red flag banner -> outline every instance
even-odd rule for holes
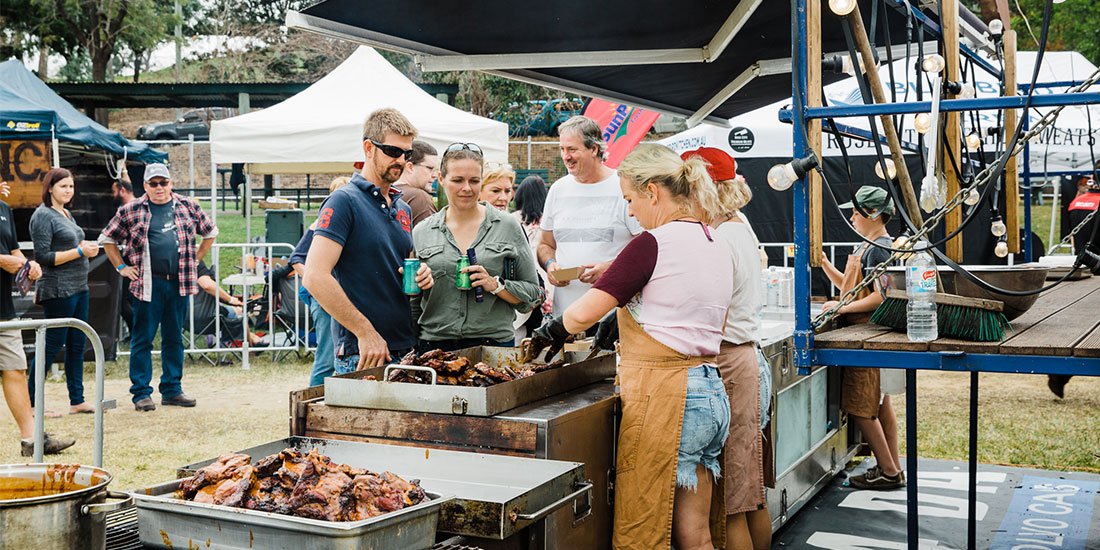
[[[607,144],[607,158],[605,164],[611,168],[617,168],[622,159],[640,142],[659,117],[659,113],[653,112],[623,104],[615,103],[599,99],[592,99],[586,107],[583,114],[597,122],[602,130],[604,140]]]

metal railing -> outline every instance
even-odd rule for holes
[[[277,316],[274,269],[269,269],[262,275],[248,272],[244,267],[245,257],[258,249],[263,249],[263,254],[258,257],[253,255],[254,261],[259,262],[262,257],[266,266],[271,266],[274,259],[284,254],[276,255],[275,249],[285,250],[288,257],[295,247],[284,243],[215,243],[210,253],[209,262],[213,267],[219,265],[221,251],[227,249],[240,249],[241,256],[240,272],[225,276],[215,283],[219,286],[238,287],[242,289],[241,342],[240,347],[224,345],[221,308],[225,307],[217,297],[212,298],[217,302],[213,320],[199,326],[195,314],[195,296],[189,296],[187,318],[184,326],[188,333],[184,351],[185,355],[230,354],[242,354],[242,368],[250,370],[249,351],[296,352],[310,352],[316,348],[308,343],[312,320],[298,293],[302,282],[294,272],[287,276],[293,278],[293,296],[282,295],[282,304],[286,305],[286,300],[293,300],[293,319],[281,326],[289,333],[282,345],[275,345],[282,321]],[[249,300],[250,288],[261,285],[265,288],[263,300],[267,301],[269,345],[260,348],[250,345],[248,341],[250,323],[248,316],[249,304],[257,301]],[[206,336],[203,332],[212,321],[214,330],[212,346],[201,348],[197,340]],[[120,356],[131,354],[128,350],[119,352]],[[159,354],[160,350],[153,350],[152,354]]]
[[[844,266],[836,264],[837,250],[845,248],[853,249],[861,243],[857,242],[826,242],[822,244],[823,250],[828,250],[829,259],[832,264],[842,271]],[[791,242],[783,242],[779,243],[761,243],[760,246],[766,250],[779,248],[781,251],[780,255],[782,259],[781,267],[790,267],[790,264],[793,259],[793,254],[787,254],[788,248],[793,249],[795,243]],[[839,290],[830,280],[830,286],[834,292]]]
[[[91,343],[95,359],[95,398],[93,446],[93,466],[103,467],[103,427],[104,411],[115,406],[114,400],[104,401],[105,384],[104,355],[103,346],[99,336],[87,322],[73,318],[58,318],[60,319],[16,320],[0,322],[0,330],[35,330],[35,373],[34,436],[33,459],[35,463],[43,463],[45,440],[45,390],[46,368],[46,330],[52,328],[74,328],[83,332]]]

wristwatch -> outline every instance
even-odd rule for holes
[[[499,276],[495,276],[494,278],[498,286],[493,290],[489,293],[493,295],[497,295],[505,289],[504,283]]]

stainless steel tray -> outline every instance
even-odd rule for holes
[[[502,540],[575,500],[591,502],[591,484],[585,480],[583,463],[428,449],[420,447],[376,444],[300,437],[292,437],[239,451],[254,457],[276,453],[286,448],[294,448],[303,452],[316,448],[334,461],[377,471],[388,470],[408,479],[419,479],[425,491],[455,496],[442,501],[438,527],[441,532]],[[181,467],[177,474],[185,477],[216,459],[211,459]],[[578,510],[578,515],[584,516],[584,510]],[[297,550],[314,546],[298,546]]]
[[[146,547],[171,549],[177,548],[248,549],[259,548],[279,550],[325,549],[340,550],[362,549],[383,550],[428,549],[434,544],[440,507],[451,498],[426,490],[429,500],[407,508],[365,520],[353,522],[332,522],[181,500],[171,497],[182,481],[176,480],[133,491],[137,512],[140,540]]]
[[[390,410],[480,416],[492,416],[519,406],[569,391],[614,376],[615,372],[614,354],[607,353],[588,360],[583,360],[587,353],[581,352],[566,353],[568,360],[575,362],[528,377],[487,387],[473,387],[417,384],[382,381],[381,368],[376,375],[380,380],[365,380],[357,378],[333,377],[325,379],[325,401],[327,405]],[[460,350],[457,353],[473,362],[482,361],[494,367],[503,365],[515,368],[520,364],[520,348],[482,346]]]

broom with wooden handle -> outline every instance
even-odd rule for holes
[[[937,276],[937,320],[939,336],[979,341],[999,341],[1009,324],[1003,314],[1003,302],[966,297],[943,293],[942,283]],[[892,159],[895,165],[899,187],[907,214],[914,224],[919,227],[924,225],[911,178],[907,168],[892,116],[884,114],[880,118]],[[849,24],[867,76],[872,97],[875,103],[883,104],[887,102],[859,7],[857,2],[855,8],[845,18]],[[899,330],[906,330],[908,296],[902,291],[890,291],[870,318],[872,322]],[[933,85],[941,85],[938,79]],[[937,144],[939,137],[933,137]]]

